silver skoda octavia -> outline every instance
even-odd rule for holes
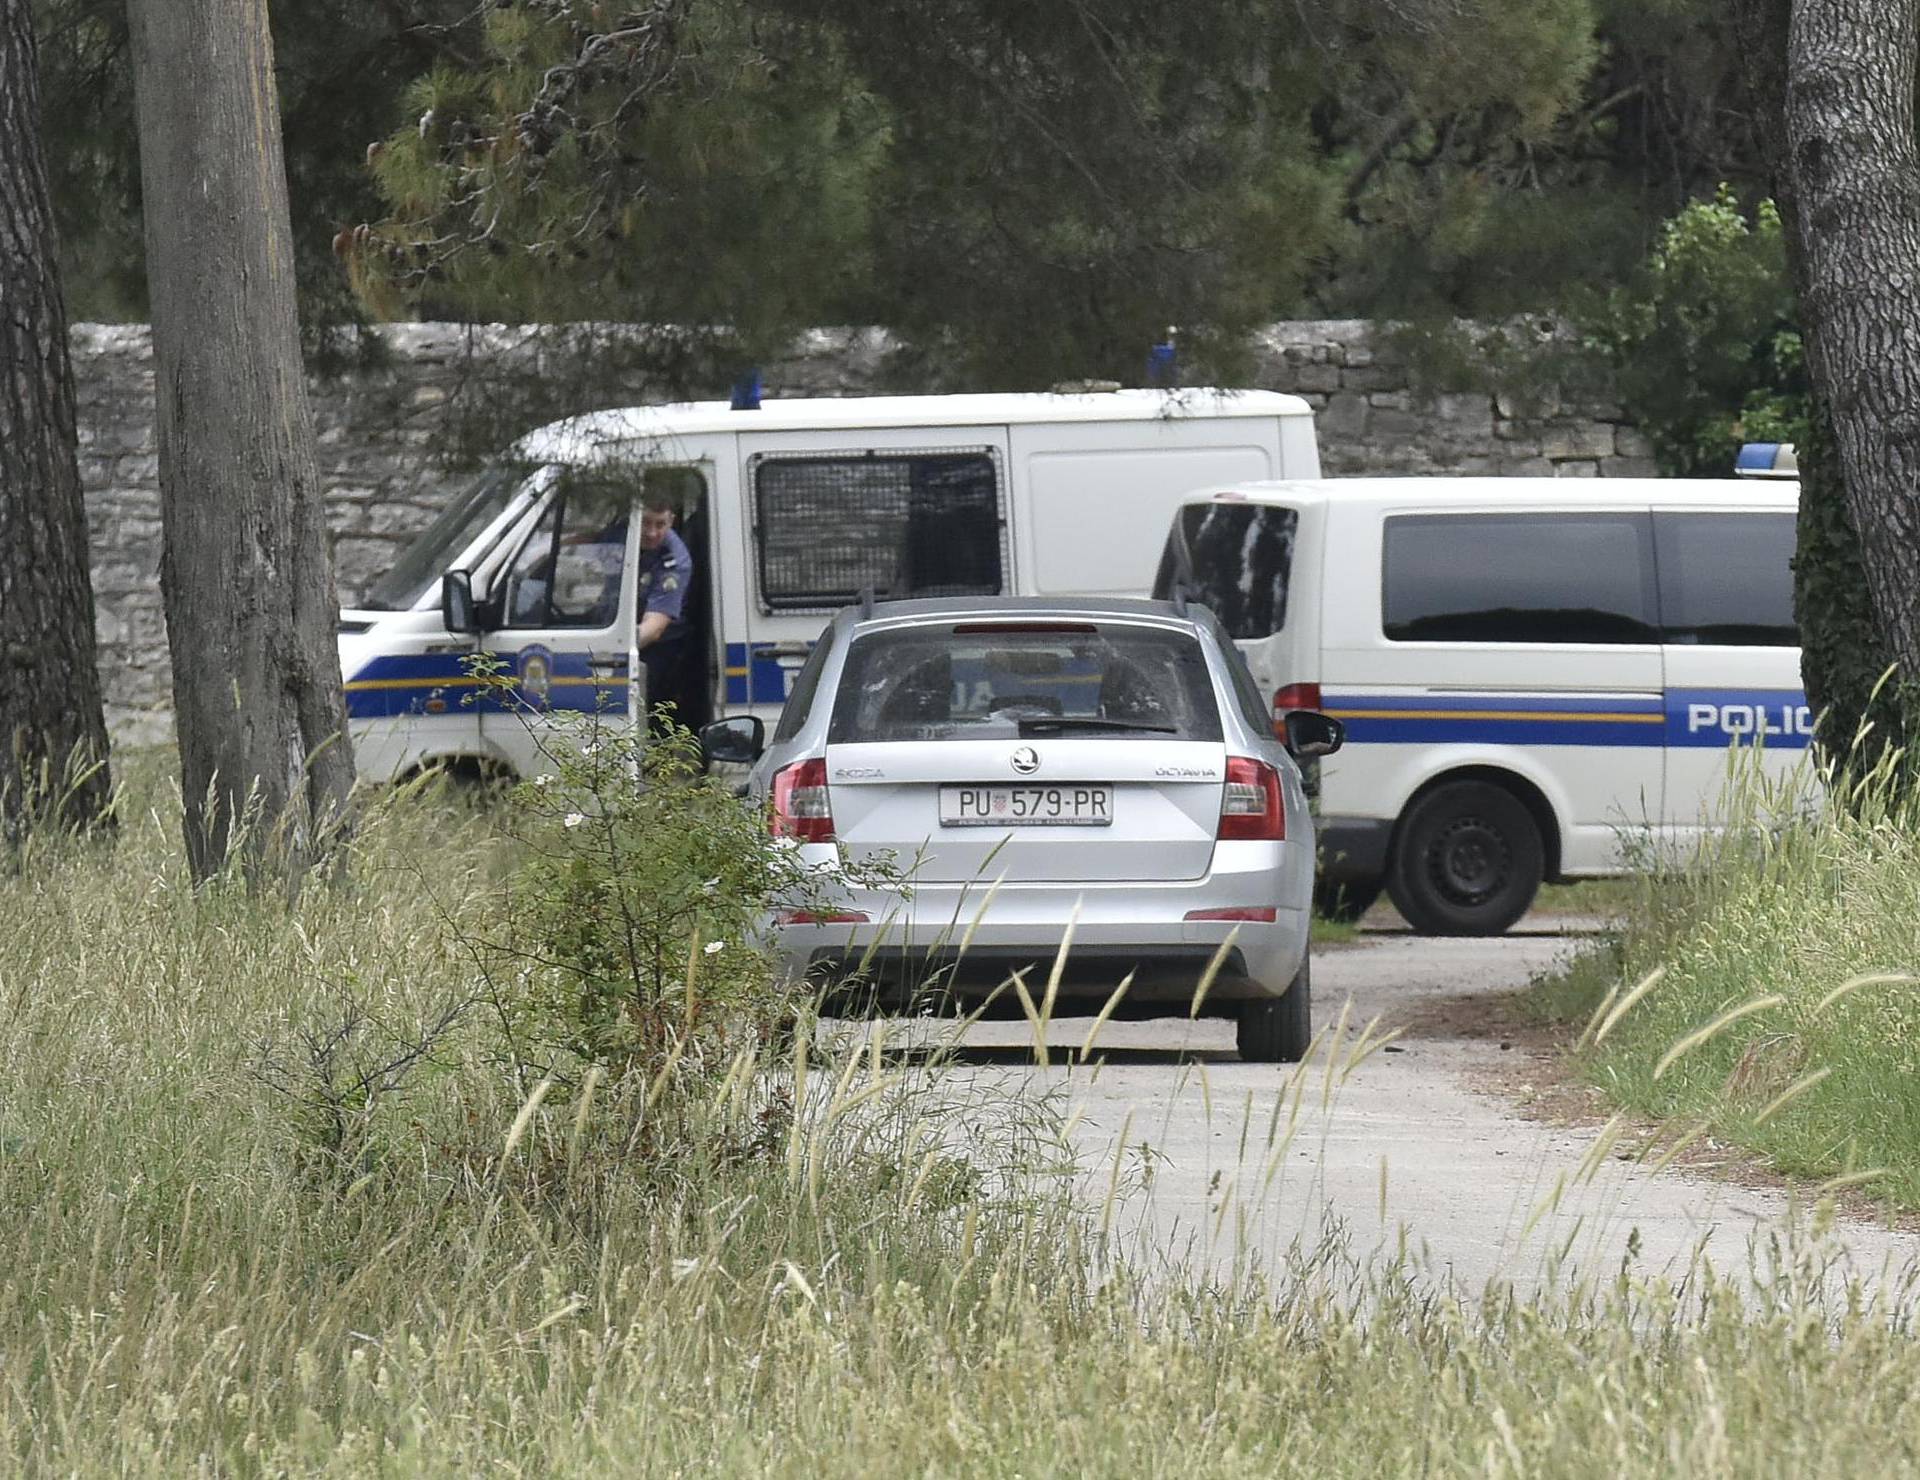
[[[1308,710],[1293,714],[1280,740],[1250,675],[1219,622],[1206,609],[1168,602],[977,597],[870,603],[840,612],[814,649],[764,750],[759,720],[736,716],[702,732],[713,759],[753,762],[748,792],[769,805],[772,827],[823,865],[888,856],[910,878],[907,891],[844,886],[828,913],[786,911],[772,922],[781,957],[790,973],[827,981],[861,970],[884,991],[934,982],[963,999],[985,994],[1020,970],[1037,1001],[1071,923],[1072,939],[1058,993],[1097,1008],[1130,973],[1124,1014],[1184,1013],[1221,942],[1233,940],[1201,1010],[1236,1016],[1241,1056],[1257,1061],[1298,1060],[1311,1039],[1308,933],[1316,846],[1296,758],[1330,753],[1341,744],[1338,722]]]

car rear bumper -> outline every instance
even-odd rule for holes
[[[1023,965],[1030,988],[1043,991],[1071,922],[1072,935],[1060,984],[1062,994],[1104,1001],[1129,971],[1136,973],[1130,999],[1187,1003],[1215,953],[1232,938],[1208,998],[1223,1001],[1283,995],[1297,973],[1308,943],[1310,870],[1294,866],[1286,844],[1250,843],[1219,846],[1213,868],[1199,879],[1172,882],[1026,882],[1010,880],[914,886],[909,896],[883,891],[847,890],[836,904],[867,915],[866,923],[776,925],[773,939],[786,975],[826,981],[857,973],[899,985],[938,979],[966,992],[994,987]],[[1192,920],[1191,912],[1271,909],[1273,920]]]

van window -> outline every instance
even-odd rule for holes
[[[990,449],[971,451],[757,456],[750,460],[761,605],[767,611],[834,610],[870,588],[878,597],[997,594],[1002,590],[1005,524],[999,464]]]
[[[1797,646],[1800,640],[1793,614],[1791,562],[1795,547],[1796,519],[1792,513],[1731,512],[1727,513],[1659,513],[1654,516],[1663,634],[1668,643],[1750,646]]]
[[[1181,509],[1156,581],[1155,596],[1166,600],[1176,579],[1184,584],[1189,599],[1205,605],[1217,615],[1233,639],[1248,640],[1269,637],[1284,627],[1298,515],[1293,509],[1250,503],[1207,503]]]
[[[1384,533],[1383,628],[1388,640],[1508,643],[1652,643],[1658,641],[1650,517],[1645,513],[1398,515],[1386,519]]]
[[[550,503],[531,537],[516,555],[505,579],[502,619],[511,628],[608,628],[619,618],[633,489],[629,485],[571,474],[562,490]]]

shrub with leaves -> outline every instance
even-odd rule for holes
[[[542,748],[551,770],[513,789],[508,825],[527,850],[496,930],[477,946],[516,1068],[567,1086],[595,1067],[617,1080],[636,1070],[652,1075],[677,1062],[717,1065],[791,1017],[795,993],[777,982],[763,924],[773,907],[819,905],[830,882],[770,833],[764,811],[741,800],[731,782],[707,776],[696,738],[677,727],[651,738],[586,717],[577,722],[550,715],[540,719],[552,737]]]
[[[1761,201],[1750,220],[1725,186],[1712,201],[1695,201],[1666,223],[1656,249],[1629,283],[1612,291],[1580,315],[1589,344],[1610,362],[1624,408],[1651,438],[1663,471],[1674,475],[1727,476],[1741,442],[1764,440],[1806,442],[1806,381],[1780,219],[1771,201]]]

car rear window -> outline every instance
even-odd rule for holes
[[[862,635],[851,644],[836,694],[829,743],[990,739],[1045,732],[1047,720],[1059,721],[1057,733],[1121,739],[1220,741],[1221,721],[1203,649],[1192,635],[1164,629],[1068,624],[981,623],[895,628]]]

